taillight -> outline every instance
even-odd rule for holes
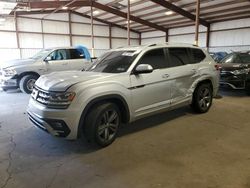
[[[221,66],[217,64],[214,65],[216,70],[219,71],[221,68]]]

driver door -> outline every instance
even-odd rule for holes
[[[150,64],[153,68],[153,72],[149,73],[141,74],[131,74],[130,76],[131,88],[130,86],[132,97],[133,107],[133,111],[135,115],[135,118],[157,111],[161,110],[170,106],[171,96],[171,82],[172,82],[169,78],[169,71],[167,68],[167,63],[165,54],[165,50],[161,48],[162,49],[154,49],[147,52],[143,55],[135,67],[141,64]]]
[[[58,49],[49,54],[50,55],[46,58],[51,60],[46,62],[46,66],[48,73],[57,71],[61,71],[70,70],[69,65],[70,67],[69,63],[70,55],[68,50],[66,49]]]

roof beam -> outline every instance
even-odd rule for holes
[[[101,10],[106,11],[113,14],[117,15],[126,19],[128,14],[123,12],[110,7],[96,2],[94,0],[92,3],[92,6]],[[142,19],[135,16],[130,15],[130,19],[133,21],[137,22],[141,24],[146,25],[148,26],[156,29],[159,30],[166,32],[167,30],[168,29],[163,27],[148,21]]]
[[[29,2],[29,3],[31,9],[48,8],[57,8],[61,6],[67,5],[67,7],[77,7],[90,6],[91,4],[92,3],[88,0],[78,0],[73,3],[70,2],[72,1],[33,1]],[[69,4],[70,3],[72,4]]]
[[[93,20],[103,23],[109,25],[117,27],[122,29],[127,30],[127,28],[123,26],[116,24],[114,24],[110,22],[97,18],[93,17]],[[72,13],[82,17],[89,18],[90,20],[91,16],[87,15],[74,11],[72,11]],[[130,29],[131,31],[136,33],[140,34],[140,32],[136,30],[132,29]]]
[[[177,13],[194,21],[195,21],[196,17],[196,16],[181,8],[167,1],[163,0],[151,0],[151,1],[164,7]],[[199,19],[200,24],[201,24],[207,27],[209,26],[209,23],[206,21],[200,18]]]

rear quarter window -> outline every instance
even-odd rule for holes
[[[193,64],[198,63],[202,61],[206,58],[206,56],[202,50],[200,49],[192,48],[190,49],[191,53],[191,62],[189,63]]]

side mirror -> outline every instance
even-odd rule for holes
[[[48,56],[43,60],[47,63],[52,60],[52,57],[50,56]]]
[[[138,65],[135,69],[134,73],[137,74],[149,73],[153,72],[153,67],[151,65],[147,64],[142,64]]]

